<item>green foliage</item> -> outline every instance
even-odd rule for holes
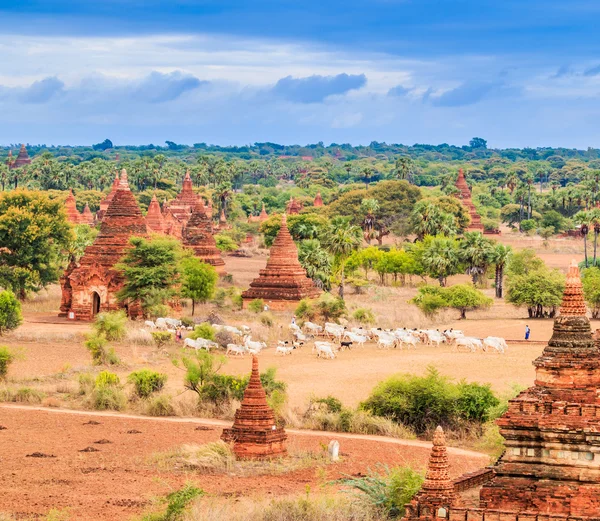
[[[321,404],[325,406],[328,412],[334,412],[334,413],[342,411],[343,406],[342,402],[338,399],[330,395],[324,398],[315,398],[310,401],[315,404]]]
[[[543,214],[539,225],[543,228],[551,228],[554,234],[556,234],[566,230],[567,228],[567,220],[560,213],[555,210],[548,210]]]
[[[352,478],[348,477],[341,480],[341,484],[362,493],[367,501],[375,508],[391,518],[401,518],[405,512],[405,506],[421,488],[424,480],[424,475],[410,467],[395,467],[391,469],[383,466],[383,474],[371,472],[366,477]]]
[[[301,265],[306,271],[308,277],[312,279],[315,284],[322,289],[328,290],[331,288],[332,266],[332,262],[331,257],[328,253],[322,246],[319,240],[315,239],[310,239],[300,242],[298,250],[298,258]]]
[[[172,416],[175,414],[175,410],[172,404],[170,396],[162,394],[163,395],[151,396],[145,401],[143,411],[145,415],[157,417],[163,417]]]
[[[192,299],[192,315],[194,315],[196,302],[205,302],[209,300],[213,297],[218,279],[218,275],[214,267],[202,261],[196,257],[185,257],[181,262],[181,272],[182,276],[181,285],[181,297]]]
[[[222,251],[229,252],[236,251],[239,247],[238,245],[230,236],[222,234],[217,234],[213,237],[215,238],[217,248]]]
[[[300,214],[286,216],[287,226],[293,239],[297,242],[318,238],[324,231],[328,223],[327,219],[323,216],[312,214]],[[271,247],[278,233],[281,226],[281,215],[273,215],[261,224],[259,232],[263,233],[266,247]]]
[[[120,385],[120,380],[118,376],[114,373],[107,371],[103,371],[98,374],[95,380],[95,387],[103,387],[116,386]]]
[[[457,224],[457,220],[453,214],[445,211],[441,208],[436,200],[429,199],[425,199],[416,203],[410,219],[411,230],[416,234],[418,239],[421,240],[426,236],[442,235],[451,236],[456,235],[460,230]]]
[[[122,340],[126,334],[126,327],[127,317],[124,311],[114,311],[112,312],[107,312],[99,313],[95,318],[93,326],[95,332],[97,336],[104,336],[109,341],[115,341]]]
[[[465,319],[467,311],[488,308],[494,301],[469,284],[459,284],[446,288],[431,286],[424,286],[420,287],[418,293],[410,302],[416,305],[425,314],[429,316],[435,315],[440,309],[447,308],[456,309],[460,311],[460,318]]]
[[[150,239],[135,237],[130,239],[131,246],[116,268],[122,270],[125,281],[123,289],[118,293],[118,297],[121,302],[131,301],[140,303],[145,312],[153,306],[165,304],[173,298],[176,292],[175,288],[179,282],[179,261],[181,254],[181,247],[178,240],[171,237],[156,236]]]
[[[179,521],[183,520],[186,511],[190,503],[196,498],[204,494],[202,490],[188,483],[187,485],[181,489],[167,495],[165,501],[167,505],[165,512],[161,514],[151,514],[144,516],[142,521]]]
[[[9,366],[13,363],[15,359],[15,355],[12,350],[11,350],[6,346],[0,346],[0,380],[4,380],[7,374]]]
[[[203,323],[196,326],[193,332],[188,335],[188,337],[194,340],[200,338],[208,340],[215,341],[216,332],[212,325],[207,322],[203,322]]]
[[[172,333],[165,331],[154,331],[150,333],[157,348],[160,349],[172,341],[173,337]]]
[[[301,300],[295,311],[295,315],[299,318],[312,321],[316,320],[329,321],[337,321],[347,314],[345,303],[342,299],[335,297],[328,293],[324,293],[317,300],[305,299]]]
[[[353,312],[352,317],[353,319],[362,324],[372,325],[376,323],[376,318],[372,310],[365,308],[358,308]]]
[[[13,291],[21,301],[28,291],[37,291],[58,280],[61,267],[60,263],[61,251],[67,248],[73,237],[70,225],[67,221],[62,202],[58,200],[52,200],[42,192],[23,190],[19,189],[8,192],[3,192],[0,196],[0,286]]]
[[[446,377],[440,375],[438,371],[430,367],[424,377],[407,374],[394,376],[377,385],[367,400],[361,404],[361,408],[376,415],[386,417],[413,428],[419,435],[439,425],[455,429],[465,421],[482,422],[488,418],[490,411],[498,402],[488,385],[457,383]]]
[[[259,318],[261,323],[261,324],[267,327],[271,327],[273,326],[275,321],[274,317],[271,313],[267,312],[262,312]]]
[[[439,281],[440,286],[445,286],[449,276],[460,273],[462,267],[459,252],[459,245],[457,239],[441,236],[427,236],[424,240],[413,248],[413,253],[417,263],[421,265],[426,275]]]
[[[84,344],[92,356],[93,365],[118,365],[120,361],[113,348],[107,348],[108,342],[104,333],[98,334],[98,333],[88,334],[84,343]]]
[[[74,226],[73,230],[74,232],[74,237],[70,241],[66,250],[66,253],[69,261],[78,261],[83,255],[87,247],[93,243],[98,233],[98,229],[85,224]]]
[[[544,261],[541,258],[537,256],[535,250],[528,248],[518,251],[520,252],[513,253],[508,264],[507,271],[507,275],[526,275],[531,272],[546,268]]]
[[[128,381],[134,385],[136,395],[142,398],[146,398],[162,389],[167,380],[167,375],[152,371],[148,369],[143,369],[129,374]]]
[[[22,322],[21,304],[17,299],[13,292],[9,290],[0,291],[0,336],[9,331],[16,329]]]
[[[89,396],[89,403],[95,410],[112,410],[119,411],[125,408],[127,403],[127,399],[121,388],[119,377],[115,374],[107,371],[102,371],[96,378],[93,387]],[[81,388],[81,379],[80,386]]]
[[[248,303],[248,310],[254,313],[260,313],[263,311],[264,307],[264,300],[262,299],[255,299]]]
[[[591,267],[582,271],[582,281],[584,294],[586,302],[591,309],[592,314],[592,318],[597,319],[600,315],[600,268],[596,267]]]
[[[525,232],[528,232],[536,229],[537,225],[537,222],[533,219],[524,219],[521,223],[521,230]]]

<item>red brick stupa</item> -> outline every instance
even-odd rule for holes
[[[221,439],[228,443],[233,443],[233,449],[236,456],[241,459],[267,459],[281,457],[287,455],[286,444],[287,436],[283,428],[277,427],[273,410],[267,404],[265,392],[260,379],[257,356],[253,356],[251,376],[240,407],[236,412],[232,428],[223,430]]]
[[[164,218],[159,204],[155,194],[154,194],[149,205],[147,213],[145,218],[146,224],[148,228],[151,232],[162,234],[166,232],[166,226]]]
[[[596,521],[600,520],[600,350],[593,338],[588,318],[578,268],[575,263],[569,268],[560,315],[555,319],[553,334],[542,354],[534,362],[536,377],[534,385],[509,402],[508,410],[497,422],[506,441],[506,451],[492,468],[494,476],[481,487],[478,504],[471,506],[451,506],[446,516],[451,521]],[[406,519],[432,520],[442,516],[430,512],[419,517],[407,515]],[[419,507],[419,495],[414,499]]]
[[[260,271],[259,277],[252,282],[249,289],[242,293],[244,308],[251,301],[255,299],[263,299],[268,306],[275,310],[285,310],[296,305],[302,298],[317,298],[321,292],[307,276],[306,272],[299,262],[297,248],[288,230],[285,213],[282,217],[281,227],[270,251],[270,256],[265,268]]]
[[[188,170],[185,175],[181,192],[177,195],[175,199],[165,204],[165,209],[164,216],[167,229],[167,233],[181,239],[183,230],[189,219],[193,209],[197,204],[199,197],[193,191],[193,184]]]
[[[9,152],[9,160],[8,165],[10,169],[15,169],[23,167],[29,165],[33,161],[29,157],[26,148],[22,143],[17,157],[15,160],[12,160],[12,152]]]
[[[119,174],[117,171],[115,174],[115,178],[112,185],[111,190],[107,196],[101,201],[99,205],[99,209],[97,213],[97,219],[102,220],[110,203],[114,197],[119,186],[120,180]]]
[[[206,215],[204,206],[200,198],[193,210],[192,214],[183,231],[183,245],[194,250],[195,255],[203,261],[213,266],[219,275],[225,275],[225,263],[217,246],[212,231],[212,224]]]
[[[259,215],[258,216],[250,215],[248,218],[248,222],[263,222],[268,219],[268,215],[265,208],[265,204],[263,202],[262,205],[262,209]]]
[[[70,223],[75,225],[80,223],[82,216],[79,212],[76,207],[76,200],[71,188],[67,197],[65,201],[65,212]]]
[[[468,211],[472,222],[468,225],[467,231],[478,231],[482,233],[485,231],[479,215],[472,201],[471,192],[467,184],[462,167],[459,171],[458,177],[455,185],[459,192],[456,196],[459,198]]]
[[[129,247],[129,239],[134,236],[147,236],[147,229],[144,218],[135,198],[129,188],[126,171],[123,169],[119,185],[102,221],[100,231],[93,244],[87,248],[77,267],[72,264],[61,279],[62,298],[61,307],[61,315],[68,315],[72,310],[77,320],[91,320],[98,312],[115,310],[124,308],[131,317],[141,317],[141,309],[138,303],[133,302],[122,304],[117,301],[116,294],[123,286],[123,274],[115,266]]]
[[[297,201],[292,197],[288,203],[287,208],[286,206],[286,211],[288,215],[295,215],[299,214],[302,208],[302,204],[301,203]]]
[[[79,223],[91,225],[90,226],[95,224],[95,220],[94,216],[89,207],[89,204],[86,202],[84,209],[81,215],[80,221],[81,222]]]
[[[317,192],[316,197],[315,195],[313,206],[316,207],[323,207],[324,205],[320,192]]]

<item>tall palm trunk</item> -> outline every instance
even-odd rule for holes
[[[341,278],[339,288],[339,296],[343,301],[344,299],[344,290],[345,276],[345,272],[344,267],[345,269],[344,263],[342,263],[341,268]]]
[[[503,272],[504,266],[501,264],[497,264],[495,271],[495,294],[496,298],[503,298]]]
[[[597,228],[595,226],[594,233],[593,252],[593,267],[596,267],[596,261],[597,245],[598,235],[600,231],[600,230],[595,229]]]
[[[531,219],[532,214],[531,203],[531,185],[528,185],[528,219]]]
[[[588,268],[588,262],[587,243],[587,234],[588,233],[584,234],[584,249],[585,263],[585,267]]]

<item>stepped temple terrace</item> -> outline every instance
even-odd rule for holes
[[[192,249],[197,257],[204,262],[213,266],[219,275],[225,275],[225,263],[217,246],[212,231],[212,223],[205,213],[205,208],[200,197],[185,227],[183,233],[182,241],[184,246]]]
[[[99,209],[96,216],[99,221],[103,219],[107,209],[115,195],[119,186],[120,180],[119,174],[120,173],[116,172],[111,189],[108,195],[101,201],[99,205]]]
[[[123,280],[121,272],[115,269],[115,265],[119,262],[129,244],[129,239],[134,236],[147,236],[148,232],[146,224],[136,200],[129,188],[126,171],[123,170],[115,193],[107,209],[98,235],[92,245],[86,248],[85,252],[78,265],[71,264],[61,279],[62,297],[60,311],[63,316],[73,313],[76,320],[91,320],[98,312],[115,310],[125,308],[129,316],[136,317],[141,315],[140,305],[136,303],[122,304],[117,301],[116,294],[122,288]]]
[[[229,429],[224,429],[221,438],[224,442],[233,443],[233,449],[236,456],[241,459],[267,459],[285,456],[287,454],[286,445],[287,436],[283,428],[277,426],[273,410],[267,404],[265,392],[260,379],[257,356],[253,356],[251,376],[240,406],[236,411],[233,426]]]
[[[183,231],[200,197],[193,192],[193,184],[188,170],[184,178],[181,192],[173,200],[166,203],[163,208],[167,234],[172,235],[180,239],[182,238]]]
[[[508,410],[497,422],[506,441],[506,450],[495,465],[477,475],[454,481],[455,492],[465,490],[470,480],[476,486],[484,482],[477,501],[472,506],[450,490],[446,476],[446,462],[440,455],[440,435],[437,431],[427,479],[421,491],[407,507],[406,520],[428,520],[448,518],[452,521],[483,521],[491,519],[506,521],[557,521],[561,520],[596,521],[600,520],[600,351],[598,342],[593,338],[585,304],[578,266],[574,262],[568,272],[560,314],[554,321],[553,334],[542,354],[534,362],[536,377],[534,385],[509,402]],[[430,479],[434,471],[440,480]]]
[[[262,299],[272,310],[281,310],[290,309],[297,305],[302,298],[317,298],[321,292],[307,276],[305,271],[298,261],[298,250],[288,230],[286,217],[283,213],[280,229],[271,248],[269,259],[265,268],[260,271],[259,276],[250,285],[249,289],[242,293],[244,308],[251,301],[255,299]]]

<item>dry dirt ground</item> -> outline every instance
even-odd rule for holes
[[[100,418],[100,425],[85,425],[92,417],[0,408],[1,441],[0,448],[0,511],[43,514],[50,509],[68,507],[74,519],[124,519],[141,510],[153,496],[163,495],[191,479],[209,492],[243,494],[251,492],[281,494],[299,491],[317,481],[315,469],[296,471],[283,478],[274,475],[255,478],[210,477],[159,471],[147,462],[150,454],[184,443],[217,440],[220,430],[196,431],[197,423],[111,417]],[[278,378],[287,382],[291,408],[304,409],[311,395],[334,395],[350,407],[365,399],[376,384],[391,375],[406,372],[422,374],[430,364],[449,377],[489,383],[502,394],[514,384],[530,386],[535,375],[531,363],[541,352],[552,331],[552,320],[527,321],[525,312],[498,300],[490,310],[468,314],[468,320],[458,321],[455,313],[446,313],[429,321],[407,302],[415,294],[416,288],[374,287],[362,295],[349,295],[347,300],[350,311],[362,306],[373,310],[381,327],[453,327],[473,336],[501,336],[511,341],[507,354],[457,353],[447,346],[437,348],[420,346],[415,350],[379,350],[372,344],[341,353],[336,360],[318,360],[307,346],[286,357],[276,355],[273,345],[287,334],[291,313],[277,314],[274,328],[263,327],[253,313],[217,310],[227,323],[252,326],[253,336],[265,340],[269,346],[260,356],[261,368],[276,367]],[[89,324],[69,322],[56,317],[59,300],[57,287],[25,306],[25,322],[17,331],[4,337],[1,343],[20,349],[22,356],[9,369],[10,386],[33,386],[49,392],[77,389],[77,372],[100,370],[90,365],[90,358],[82,343]],[[132,337],[114,346],[123,363],[116,370],[124,381],[131,371],[148,367],[169,374],[167,392],[180,400],[183,374],[169,359],[179,351],[175,345],[162,352],[135,340],[139,324],[131,324]],[[365,472],[379,462],[394,464],[413,458],[423,464],[428,450],[367,441],[343,440],[342,451],[349,454],[341,464],[326,469],[329,478],[345,473]],[[550,266],[565,270],[572,258],[582,259],[580,240],[556,240],[543,247],[541,240],[504,235],[500,239],[517,249],[533,246]],[[266,255],[249,258],[227,258],[227,270],[233,274],[234,285],[244,289],[266,262]],[[293,434],[290,447],[319,450],[321,439]],[[231,374],[246,374],[250,368],[249,358],[230,359],[223,370]],[[481,460],[454,456],[455,473],[481,465]],[[522,340],[526,323],[532,328],[532,343]],[[26,456],[35,452],[53,454],[57,458],[35,458]],[[196,315],[203,316],[213,307],[201,306]],[[88,447],[99,448],[99,452],[78,452]],[[93,444],[107,438],[111,444]],[[140,430],[140,434],[126,434],[131,430]],[[455,281],[468,280],[460,275]],[[333,436],[325,433],[325,442]]]
[[[211,495],[230,497],[253,495],[267,498],[305,492],[307,485],[315,490],[332,480],[348,475],[364,474],[382,464],[390,465],[407,464],[422,468],[426,463],[430,449],[425,443],[387,439],[354,439],[329,433],[289,434],[288,448],[292,456],[309,452],[319,454],[330,439],[339,439],[343,459],[337,463],[322,463],[279,475],[241,476],[223,474],[209,475],[191,471],[178,471],[158,466],[152,457],[183,444],[194,443],[200,444],[218,440],[221,430],[220,422],[204,423],[199,431],[200,421],[128,417],[106,414],[75,414],[52,410],[0,408],[0,477],[0,512],[9,512],[19,519],[35,519],[53,509],[66,510],[70,520],[127,520],[151,506],[153,501],[191,482]],[[474,470],[489,463],[487,456],[450,448],[450,458],[453,476]]]

